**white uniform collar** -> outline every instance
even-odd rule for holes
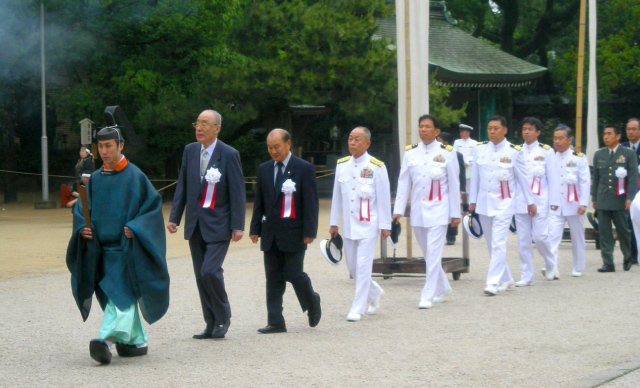
[[[572,153],[575,152],[570,148],[567,149],[567,150],[563,152],[559,152],[558,154],[562,156],[568,156]]]
[[[362,163],[368,160],[369,158],[369,156],[367,152],[365,150],[365,153],[359,157],[357,158],[354,157],[353,159],[354,163]]]
[[[496,145],[492,142],[490,140],[489,143],[494,149],[499,150],[505,146],[508,143],[506,137],[501,141],[501,142]]]
[[[440,143],[436,140],[433,141],[433,142],[428,145],[426,145],[422,142],[420,142],[421,147],[427,151],[429,151],[440,145],[442,143]]]
[[[534,149],[539,146],[539,142],[537,140],[535,141],[529,145],[525,142],[523,145],[526,149],[530,151]]]

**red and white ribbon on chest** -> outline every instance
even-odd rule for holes
[[[217,168],[211,168],[208,170],[204,178],[207,182],[205,186],[200,206],[203,208],[208,208],[213,210],[215,206],[216,190],[217,183],[220,182],[221,174]]]
[[[431,188],[429,197],[429,201],[434,200],[434,186],[437,186],[437,200],[440,201],[442,200],[441,193],[441,180],[444,174],[441,167],[433,167],[430,172],[431,182]]]
[[[364,184],[360,186],[359,190],[360,194],[360,215],[359,220],[369,222],[370,220],[370,200],[373,196],[374,192],[373,186]]]
[[[576,175],[569,173],[566,177],[565,181],[567,184],[567,202],[579,202],[576,185],[577,181]]]
[[[618,167],[615,172],[616,178],[617,176],[616,194],[617,196],[626,195],[626,190],[625,179],[627,176],[627,170],[623,167]]]
[[[508,171],[500,171],[499,176],[500,183],[501,187],[501,195],[503,200],[506,198],[511,198],[510,192],[509,181],[509,175]]]
[[[295,219],[295,205],[294,201],[293,194],[296,191],[295,186],[296,184],[291,179],[287,179],[282,185],[283,199],[282,203],[281,210],[280,218],[290,218]]]
[[[531,189],[532,193],[537,194],[539,197],[541,194],[541,180],[544,175],[545,171],[544,167],[542,166],[537,166],[533,168],[533,176],[532,180]]]

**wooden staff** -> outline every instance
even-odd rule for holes
[[[85,221],[85,227],[91,229],[90,213],[88,207],[88,201],[85,186],[81,185],[82,184],[77,183],[77,190],[79,194],[81,202],[83,209],[83,213]],[[86,242],[83,238],[83,247],[85,246]]]

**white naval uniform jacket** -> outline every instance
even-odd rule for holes
[[[399,177],[396,199],[393,213],[404,215],[409,194],[411,191],[411,225],[415,227],[429,227],[447,225],[452,218],[460,218],[460,196],[459,165],[456,152],[451,146],[445,146],[434,140],[431,144],[427,145],[420,143],[406,147]],[[434,173],[441,176],[439,182],[441,197],[438,201],[438,180],[433,180]]]
[[[459,152],[463,155],[463,161],[468,165],[465,169],[465,175],[466,179],[470,179],[471,175],[471,165],[472,167],[475,152],[478,142],[470,138],[466,139],[459,139],[455,140],[453,146],[453,150]]]
[[[471,188],[469,192],[469,204],[476,204],[475,212],[489,217],[515,215],[516,211],[516,190],[518,185],[527,186],[526,177],[526,169],[523,156],[520,151],[521,147],[513,145],[504,139],[497,146],[492,142],[478,144],[475,155],[475,162],[472,167]],[[504,184],[504,200],[502,194],[500,177],[504,175],[508,178],[509,192]],[[530,190],[524,192],[525,201],[528,205],[534,203]]]
[[[525,173],[528,186],[518,186],[517,193],[517,197],[516,214],[527,214],[528,210],[523,193],[524,189],[531,191],[538,212],[542,215],[547,214],[550,206],[560,206],[560,200],[557,194],[560,188],[556,173],[555,151],[548,145],[536,141],[529,145],[525,144],[521,146],[521,152],[523,155],[525,163]],[[533,185],[534,173],[537,169],[542,174],[540,177],[540,195],[538,195],[537,187]]]
[[[578,207],[583,206],[587,207],[589,199],[591,183],[591,178],[589,165],[586,156],[582,153],[576,153],[569,148],[566,152],[556,153],[556,169],[555,173],[559,183],[559,194],[560,206],[558,210],[554,211],[550,211],[549,215],[566,216],[573,216],[578,215]],[[576,181],[575,186],[578,201],[573,200],[569,203],[567,192],[571,187],[567,182],[567,178],[572,175]]]
[[[330,226],[337,226],[341,215],[343,220],[342,229],[342,236],[352,240],[357,240],[371,238],[377,236],[381,230],[391,230],[391,213],[390,188],[387,170],[384,163],[372,157],[366,152],[357,159],[350,156],[338,160],[335,176],[331,208]],[[366,186],[373,188],[373,194],[369,201],[370,221],[360,220],[361,193],[370,189],[362,189]]]

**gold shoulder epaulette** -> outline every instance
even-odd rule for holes
[[[448,151],[452,151],[453,149],[453,147],[449,145],[447,145],[441,144],[441,148],[442,148]]]
[[[405,147],[405,150],[410,150],[416,148],[418,145],[418,143],[414,144],[408,145]]]
[[[377,159],[372,157],[370,160],[370,162],[380,167],[384,166],[384,162],[381,161]]]
[[[543,143],[539,143],[540,146],[546,150],[549,150],[551,147],[548,145]]]
[[[347,156],[337,160],[337,164],[338,164],[349,161],[351,157],[352,156]]]
[[[521,146],[512,144],[510,144],[511,147],[518,151],[522,150],[521,149]]]
[[[573,152],[574,154],[575,155],[579,157],[583,157],[584,155],[584,153],[578,152],[580,153]]]
[[[477,145],[483,145],[488,143],[488,141],[481,141],[483,142],[478,142]]]

